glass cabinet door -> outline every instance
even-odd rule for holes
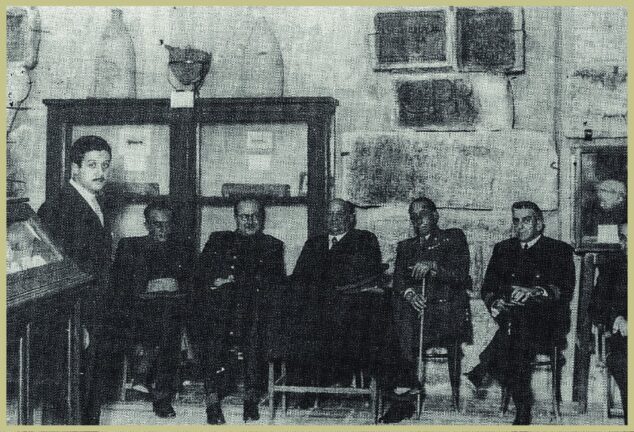
[[[200,193],[202,200],[200,224],[200,248],[202,248],[211,232],[221,230],[234,230],[236,226],[233,214],[233,202],[238,196],[251,195],[261,197],[263,202],[272,201],[268,206],[264,232],[285,242],[286,271],[291,273],[308,234],[306,201],[307,187],[307,125],[303,123],[249,123],[245,124],[204,124],[200,129],[199,169]],[[204,197],[217,199],[205,200]]]
[[[102,137],[110,144],[112,151],[111,174],[105,190],[118,197],[125,196],[131,198],[123,205],[116,209],[112,226],[113,236],[113,252],[121,238],[133,236],[142,236],[146,234],[143,211],[149,197],[169,195],[170,173],[170,133],[168,125],[146,124],[142,125],[93,125],[89,126],[81,125],[74,126],[72,136],[73,142],[83,135],[96,135]]]
[[[303,123],[254,123],[252,124],[223,124],[205,125],[201,126],[200,145],[200,195],[208,197],[229,197],[233,195],[251,191],[257,195],[273,195],[280,198],[305,196],[307,192],[307,125]]]

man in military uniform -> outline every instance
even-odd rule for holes
[[[196,337],[201,349],[201,358],[207,395],[207,423],[212,424],[224,424],[225,420],[221,408],[225,372],[229,362],[228,357],[232,334],[239,334],[244,358],[244,392],[243,421],[259,419],[258,402],[263,380],[265,323],[271,310],[275,308],[275,299],[285,283],[284,250],[283,242],[263,232],[265,217],[264,207],[254,199],[243,199],[234,206],[234,214],[237,227],[236,231],[220,231],[211,234],[200,256],[196,279],[196,292],[194,296],[197,302],[198,312],[195,317],[198,332]]]
[[[154,412],[158,417],[169,418],[176,416],[171,402],[177,390],[176,375],[180,359],[181,331],[184,324],[184,308],[189,288],[194,257],[192,249],[171,235],[173,210],[166,202],[156,201],[149,204],[144,211],[147,236],[123,238],[119,242],[113,267],[111,281],[120,316],[119,324],[129,336],[134,360],[133,368],[134,376],[133,389],[151,394]]]
[[[444,346],[447,350],[450,381],[454,398],[453,403],[457,406],[459,399],[460,373],[462,352],[460,343],[471,341],[472,332],[467,291],[471,284],[469,273],[470,258],[466,237],[460,229],[455,228],[444,230],[437,227],[439,216],[435,203],[427,197],[413,200],[409,207],[409,214],[416,236],[398,243],[393,280],[393,313],[401,349],[402,363],[398,376],[392,378],[395,382],[390,384],[413,389],[410,393],[422,391],[417,375],[417,363],[420,340],[420,314],[424,311],[423,336],[423,348]],[[412,416],[416,409],[410,397],[393,402],[388,410],[379,420],[384,423],[395,423]],[[420,292],[425,282],[425,293]]]
[[[572,247],[565,243],[543,235],[544,223],[542,211],[534,202],[522,201],[512,204],[512,219],[515,236],[496,244],[487,268],[481,291],[483,300],[500,327],[489,344],[480,355],[480,364],[466,375],[477,388],[491,383],[490,377],[494,378],[509,390],[516,406],[516,417],[513,424],[524,425],[530,423],[533,398],[531,390],[532,361],[537,353],[551,353],[554,346],[565,348],[565,337],[569,328],[569,303],[573,294],[575,275]]]

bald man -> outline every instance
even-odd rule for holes
[[[626,223],[626,187],[623,181],[612,179],[600,181],[595,187],[596,197],[583,212],[583,235],[588,235],[592,236],[597,235],[598,225],[620,225]]]
[[[265,209],[258,200],[247,199],[237,202],[234,208],[236,231],[212,232],[200,256],[195,282],[196,290],[194,295],[198,309],[192,328],[196,328],[195,337],[201,349],[201,361],[205,378],[207,417],[207,424],[224,424],[225,420],[221,407],[221,401],[229,363],[228,355],[234,335],[241,335],[237,342],[244,357],[244,398],[243,421],[259,420],[258,404],[260,395],[265,385],[264,375],[265,347],[264,324],[268,312],[276,306],[272,300],[283,287],[286,277],[284,262],[284,245],[282,241],[263,233],[265,218]]]

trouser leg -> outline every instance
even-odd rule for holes
[[[533,396],[531,387],[532,367],[531,363],[535,355],[534,350],[524,341],[516,341],[519,343],[514,344],[509,367],[507,371],[506,381],[511,395],[516,407],[516,421],[520,424],[529,424],[531,419],[531,411],[533,403]]]
[[[243,365],[244,375],[244,390],[245,392],[244,399],[250,401],[257,401],[259,398],[259,393],[261,389],[262,371],[262,366],[263,358],[261,358],[260,342],[258,332],[258,327],[257,323],[253,323],[244,329],[247,336],[243,338],[243,349],[244,361]]]
[[[606,364],[609,372],[614,378],[617,385],[618,386],[624,412],[624,418],[627,422],[627,361],[626,338],[622,338],[616,334],[609,339],[616,338],[621,338],[621,340],[617,343],[608,340],[610,346],[608,355],[606,359]]]
[[[449,374],[450,381],[452,392],[452,402],[455,408],[459,408],[460,394],[460,384],[461,370],[462,350],[459,342],[454,342],[446,347],[447,351]]]

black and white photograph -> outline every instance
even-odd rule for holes
[[[628,6],[459,6],[455,5],[313,6],[120,6],[6,6],[6,416],[1,427],[81,425],[96,431],[98,426],[219,426],[458,426],[555,428],[562,425],[620,430],[627,424],[627,206]]]

